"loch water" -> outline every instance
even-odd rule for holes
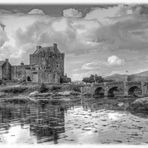
[[[148,144],[148,117],[134,115],[129,112],[125,110],[111,110],[106,107],[101,105],[97,99],[93,99],[87,100],[80,99],[73,101],[54,101],[47,103],[4,103],[4,102],[0,104],[0,143],[3,144],[135,144]]]

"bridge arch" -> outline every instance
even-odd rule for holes
[[[142,94],[142,92],[141,88],[135,85],[135,86],[130,87],[128,90],[128,95],[131,96],[137,96]]]
[[[111,87],[108,91],[108,97],[112,97],[116,96],[116,93],[120,91],[119,90],[118,86],[113,86],[115,87]]]
[[[104,97],[105,91],[103,87],[97,87],[94,92],[94,96],[97,97]]]

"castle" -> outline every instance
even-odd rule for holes
[[[30,64],[28,65],[24,65],[26,64],[22,63],[19,65],[11,65],[7,59],[4,61],[0,61],[0,79],[2,80],[6,80],[23,81],[21,80],[29,81],[37,83],[60,83],[62,78],[66,78],[68,77],[64,76],[64,58],[65,54],[60,52],[58,48],[56,43],[54,43],[53,46],[49,47],[47,47],[37,46],[35,52],[32,54],[30,54]]]

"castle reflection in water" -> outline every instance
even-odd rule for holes
[[[61,106],[58,102],[51,102],[53,103],[43,104],[22,104],[24,105],[18,104],[8,103],[4,103],[0,105],[0,132],[2,132],[6,134],[9,133],[10,128],[13,126],[20,125],[22,129],[23,127],[24,129],[25,125],[29,125],[29,129],[30,135],[35,136],[36,136],[37,142],[37,143],[41,143],[46,141],[53,141],[55,145],[57,142],[58,144],[58,139],[59,133],[63,133],[65,132],[64,123],[64,115],[66,111],[66,108]]]

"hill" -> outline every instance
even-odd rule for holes
[[[128,75],[128,79],[131,81],[148,81],[148,71],[143,72],[130,75]],[[103,77],[107,80],[122,81],[124,81],[126,79],[127,75],[123,74],[114,74],[106,77]]]

